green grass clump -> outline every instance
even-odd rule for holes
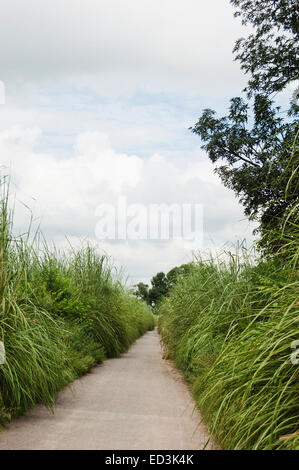
[[[49,250],[44,242],[42,246],[37,241],[39,233],[33,239],[28,234],[22,237],[14,237],[12,214],[8,208],[8,194],[4,184],[0,204],[0,339],[5,345],[6,359],[4,364],[0,366],[0,425],[14,417],[24,413],[28,408],[36,403],[43,403],[53,408],[57,391],[108,357],[115,357],[126,351],[132,342],[149,329],[154,328],[154,318],[146,304],[132,296],[127,288],[122,285],[107,257],[100,254],[94,248],[87,246],[78,251],[71,251],[68,255]]]
[[[286,225],[285,232],[276,236],[285,237],[279,253],[270,257],[253,261],[246,257],[231,255],[223,261],[212,259],[208,261],[198,260],[192,272],[180,279],[167,298],[161,304],[159,310],[159,328],[168,354],[183,371],[189,382],[197,403],[215,438],[224,449],[295,449],[299,447],[298,365],[291,363],[291,343],[299,339],[298,332],[299,281],[298,276],[298,229]]]

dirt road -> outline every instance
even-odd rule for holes
[[[127,449],[132,450],[149,449],[167,450],[202,449],[208,438],[208,434],[204,425],[200,423],[199,413],[194,410],[194,403],[186,385],[178,372],[169,362],[162,359],[159,337],[156,331],[147,333],[135,343],[127,353],[116,359],[108,360],[74,383],[71,391],[68,387],[57,395],[57,403],[54,415],[44,406],[36,406],[24,416],[5,427],[4,431],[0,433],[0,449]],[[207,448],[213,448],[211,441]]]

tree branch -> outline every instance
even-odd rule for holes
[[[221,148],[225,151],[232,154],[237,158],[245,162],[258,168],[261,168],[260,165],[257,164],[251,161],[231,150],[226,148],[226,147],[220,145]]]

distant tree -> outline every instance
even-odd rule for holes
[[[149,288],[148,284],[147,284],[140,282],[135,287],[134,295],[140,299],[146,301],[144,302],[149,303]]]
[[[169,291],[175,284],[178,281],[179,277],[184,275],[190,272],[193,267],[193,263],[189,263],[187,264],[182,264],[181,266],[172,268],[166,275],[162,272],[157,273],[152,279],[151,282],[152,286],[149,290],[149,304],[154,307],[164,297],[168,295]]]
[[[164,272],[158,272],[151,280],[152,287],[149,292],[149,299],[150,305],[155,306],[160,299],[167,294],[168,290],[168,286],[167,279]]]
[[[167,274],[167,281],[168,291],[175,285],[179,278],[179,277],[187,274],[191,271],[193,267],[193,263],[190,263],[186,264],[182,264],[181,266],[172,268]]]

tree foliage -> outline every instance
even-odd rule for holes
[[[139,282],[135,287],[134,295],[147,303],[149,303],[149,285],[142,282]]]
[[[234,48],[236,55],[236,60],[240,61],[242,70],[251,75],[246,89],[250,97],[253,93],[262,93],[268,95],[274,92],[279,91],[298,76],[298,68],[299,64],[298,53],[299,9],[298,0],[231,0],[231,4],[237,8],[234,16],[241,17],[244,25],[252,25],[255,29],[255,33],[250,34],[247,38],[242,38],[237,41]]]
[[[149,292],[149,299],[150,305],[154,306],[158,303],[160,299],[166,295],[168,291],[168,282],[167,277],[164,272],[158,272],[151,280],[152,287]]]
[[[155,307],[159,302],[163,298],[168,295],[169,292],[176,283],[180,277],[190,272],[193,267],[193,263],[186,264],[182,264],[181,266],[172,268],[166,275],[162,272],[157,273],[151,280],[151,289],[148,285],[141,282],[136,285],[135,288],[134,295],[148,303],[151,307]]]
[[[259,231],[263,235],[272,228],[279,226],[283,217],[299,200],[298,175],[296,179],[298,151],[297,141],[298,125],[298,106],[292,102],[286,115],[270,98],[271,93],[281,91],[287,84],[298,76],[298,64],[296,43],[298,39],[298,2],[293,0],[289,1],[243,0],[230,0],[237,9],[235,16],[241,16],[243,24],[251,24],[256,30],[249,37],[240,39],[236,42],[234,50],[237,54],[236,59],[241,62],[241,68],[250,75],[247,88],[247,98],[235,97],[231,99],[228,115],[219,118],[213,109],[205,109],[197,122],[190,130],[200,136],[205,150],[213,163],[221,163],[215,170],[226,187],[234,190],[245,210],[246,215],[259,221]],[[267,245],[266,238],[262,238]]]
[[[245,208],[245,214],[251,218],[260,217],[261,229],[266,228],[276,220],[282,217],[288,207],[293,206],[298,199],[298,178],[290,178],[296,169],[295,149],[293,143],[296,139],[296,125],[284,123],[280,116],[278,107],[274,107],[272,102],[267,98],[257,94],[253,107],[254,115],[253,124],[249,124],[249,105],[241,98],[232,98],[228,116],[217,118],[215,111],[208,109],[204,110],[201,117],[192,129],[193,132],[199,135],[204,143],[202,148],[206,150],[211,161],[215,163],[221,161],[226,163],[217,167],[216,171],[225,186],[235,191]],[[287,193],[286,184],[291,179]]]

